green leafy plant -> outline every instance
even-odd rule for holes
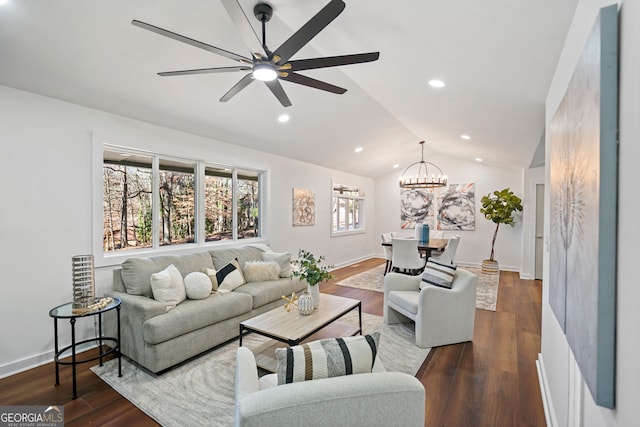
[[[492,239],[490,261],[495,261],[494,256],[494,247],[500,224],[505,224],[513,227],[515,224],[514,212],[523,210],[522,204],[522,200],[512,192],[508,187],[502,190],[494,192],[482,197],[481,201],[482,205],[480,212],[484,215],[486,219],[496,223],[496,228]]]
[[[292,264],[297,267],[293,272],[293,275],[301,279],[306,281],[309,285],[313,286],[324,281],[330,280],[332,277],[328,270],[333,267],[332,265],[324,266],[318,265],[326,259],[323,255],[317,258],[311,253],[301,248],[298,253],[298,259],[292,261]]]

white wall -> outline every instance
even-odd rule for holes
[[[498,167],[472,161],[468,161],[440,155],[430,157],[428,161],[435,163],[447,174],[450,183],[475,182],[476,231],[445,231],[445,238],[460,234],[461,240],[456,255],[456,262],[463,265],[480,266],[482,261],[490,257],[491,243],[496,224],[485,219],[480,212],[481,205],[480,198],[494,191],[508,187],[517,195],[523,199],[523,170]],[[396,231],[398,235],[406,237],[413,236],[414,230],[400,229],[400,198],[399,179],[406,164],[398,170],[376,180],[376,227],[377,237],[382,233]],[[520,271],[522,259],[522,219],[520,215],[514,227],[501,225],[498,234],[495,245],[495,259],[499,261],[502,270]],[[378,251],[382,257],[382,251],[379,245]]]
[[[566,340],[549,306],[547,288],[543,286],[542,355],[548,387],[545,392],[553,407],[552,419],[557,420],[557,426],[636,426],[640,419],[640,408],[637,397],[640,393],[640,365],[637,360],[640,349],[640,341],[637,330],[640,317],[638,306],[640,299],[640,287],[638,283],[637,254],[637,242],[640,237],[636,213],[640,208],[640,195],[636,187],[640,179],[640,171],[636,164],[640,154],[640,121],[640,39],[640,1],[621,1],[620,34],[620,57],[619,182],[618,245],[616,335],[616,409],[610,410],[595,405],[590,393],[580,377]],[[548,126],[551,118],[561,100],[583,46],[600,8],[613,3],[605,0],[580,0],[547,99],[546,121]],[[549,211],[547,207],[545,218],[545,240],[549,238]],[[548,283],[548,268],[545,268],[544,282]],[[548,266],[548,252],[545,252],[545,266]],[[571,378],[571,372],[577,372],[578,378]],[[547,166],[549,153],[549,142],[547,142]],[[547,203],[549,198],[547,190],[546,199]]]
[[[326,256],[329,263],[340,265],[370,256],[377,241],[372,230],[375,223],[375,209],[367,209],[367,220],[371,223],[369,233],[330,238],[330,199],[332,179],[345,184],[360,186],[365,189],[370,207],[375,205],[374,180],[368,179],[169,129],[0,86],[0,182],[2,186],[2,205],[0,209],[0,269],[2,273],[0,310],[0,377],[51,360],[53,347],[53,321],[47,314],[52,307],[71,301],[71,256],[92,252],[92,136],[111,143],[182,157],[209,160],[231,165],[266,170],[268,174],[267,241],[275,250],[296,252],[301,247]],[[316,226],[292,228],[292,187],[313,189],[316,196]],[[96,292],[100,296],[111,284],[111,268],[100,268],[96,273]],[[77,322],[79,340],[94,335],[94,326],[90,320]],[[61,322],[62,345],[69,344],[68,323]]]

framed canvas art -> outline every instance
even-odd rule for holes
[[[617,193],[618,17],[617,4],[601,10],[579,59],[563,99],[551,121],[550,136],[550,193],[551,197],[549,269],[549,303],[564,333],[591,394],[598,405],[610,408],[615,407],[615,316],[617,216]]]
[[[292,211],[293,219],[293,226],[313,226],[315,223],[315,193],[311,190],[293,188],[293,207]]]

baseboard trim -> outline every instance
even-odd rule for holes
[[[543,357],[540,352],[536,361],[536,365],[544,411],[545,415],[546,423],[548,427],[554,427],[558,426],[557,420],[555,414],[549,388],[545,370],[544,367]]]
[[[353,264],[369,259],[374,258],[380,258],[384,259],[384,257],[377,254],[369,254],[350,260],[341,263],[335,264],[332,270],[352,265]]]
[[[54,358],[54,351],[52,350],[46,352],[30,356],[17,361],[11,362],[0,366],[0,379],[2,379],[28,370],[53,362]],[[84,352],[97,347],[97,344],[86,344],[76,350],[76,357]],[[54,377],[52,372],[52,382]],[[72,355],[69,351],[69,357]],[[67,357],[65,353],[64,357]]]

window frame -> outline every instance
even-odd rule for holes
[[[331,237],[338,237],[366,233],[366,224],[365,220],[366,216],[366,197],[363,190],[357,186],[345,185],[332,181],[331,186],[330,221],[330,229]],[[345,219],[347,223],[350,221],[349,217],[353,214],[354,224],[354,229],[348,229],[348,224],[346,230],[340,230],[334,227],[334,215],[333,210],[334,206],[338,206],[336,199],[342,199],[349,205],[353,206],[355,208],[349,210]],[[336,192],[336,187],[338,186],[358,192],[358,194],[342,194]],[[358,218],[359,227],[355,229],[355,218]],[[355,206],[358,205],[358,211],[356,216]],[[337,222],[339,225],[339,216]]]
[[[266,241],[266,216],[265,212],[267,192],[266,193],[267,171],[245,166],[227,165],[208,160],[196,159],[143,150],[106,142],[93,136],[92,151],[93,176],[92,181],[93,192],[92,213],[93,218],[92,233],[92,250],[96,267],[116,265],[131,257],[146,257],[164,254],[181,254],[195,249],[253,243]],[[103,251],[104,219],[103,203],[104,199],[103,182],[104,150],[121,152],[134,155],[151,157],[152,167],[152,247],[124,249],[116,251]],[[159,173],[161,160],[194,165],[194,183],[195,187],[194,198],[195,230],[193,243],[161,245],[159,239],[160,204]],[[232,175],[232,238],[226,240],[206,241],[205,224],[205,167],[229,169]],[[258,228],[260,236],[238,239],[237,220],[237,170],[255,173],[258,180]]]

